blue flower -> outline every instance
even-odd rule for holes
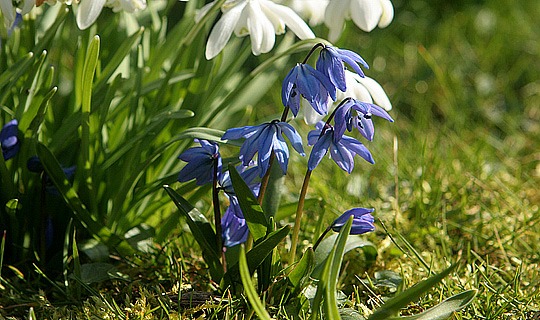
[[[365,68],[369,69],[368,65],[361,56],[352,51],[341,49],[331,46],[325,46],[320,52],[319,59],[317,60],[316,67],[318,71],[319,71],[329,78],[332,83],[339,89],[344,92],[346,91],[346,82],[344,61],[348,64],[363,78],[364,74],[357,62],[361,63]]]
[[[313,130],[308,133],[308,145],[313,145],[313,146],[308,163],[308,169],[312,172],[329,150],[330,156],[340,168],[350,174],[354,167],[354,156],[357,154],[374,165],[374,161],[372,156],[368,149],[361,143],[352,137],[344,136],[337,142],[334,141],[335,132],[333,127],[321,121],[316,124],[316,130]]]
[[[44,172],[44,168],[39,157],[33,155],[27,162],[27,167],[31,172],[40,173]],[[59,196],[60,194],[57,188],[53,184],[49,176],[46,174],[45,183],[45,188],[47,193]],[[77,166],[73,166],[65,168],[61,166],[65,176],[66,176],[66,179],[71,180],[75,173],[76,167]]]
[[[374,223],[374,218],[371,214],[375,209],[368,209],[359,207],[347,211],[333,222],[331,226],[332,230],[339,232],[343,226],[347,221],[352,214],[353,220],[351,229],[350,234],[355,235],[361,234],[375,230]]]
[[[393,123],[394,121],[391,116],[381,107],[377,105],[360,101],[352,98],[348,98],[348,101],[336,110],[335,117],[335,131],[334,140],[337,141],[342,137],[346,127],[348,131],[352,131],[352,127],[357,127],[364,137],[370,141],[373,141],[374,129],[371,117],[375,115],[383,118]],[[352,110],[357,110],[357,115],[352,115]]]
[[[195,179],[197,180],[196,185],[203,185],[213,181],[214,173],[214,162],[217,161],[218,173],[218,180],[221,175],[222,167],[222,160],[219,151],[219,147],[216,142],[196,139],[194,141],[201,144],[201,147],[194,147],[187,150],[178,156],[178,158],[188,163],[180,172],[177,180],[182,183]]]
[[[4,160],[8,161],[6,160],[13,158],[18,152],[20,148],[20,142],[18,138],[18,121],[15,119],[7,123],[0,131],[0,143]]]
[[[240,175],[246,183],[246,184],[250,185],[256,177],[260,175],[260,167],[256,166],[252,167],[248,167],[241,164],[235,167],[240,174]],[[230,176],[230,173],[227,169],[221,176],[218,181],[220,188],[228,195],[235,195]]]
[[[306,99],[319,114],[326,114],[328,101],[330,96],[335,102],[336,98],[336,88],[331,82],[329,78],[319,71],[306,64],[297,64],[288,74],[285,79],[282,86],[282,101],[284,106],[288,106],[294,115],[297,116],[300,106],[300,95]]]
[[[283,173],[286,174],[289,157],[289,152],[287,144],[283,138],[283,134],[287,136],[293,148],[304,157],[305,155],[302,144],[302,138],[292,126],[288,123],[275,120],[271,122],[256,126],[249,126],[227,130],[221,140],[246,138],[240,150],[239,157],[245,167],[248,165],[256,153],[258,153],[257,161],[257,165],[261,168],[260,173],[261,178],[267,172],[272,152],[273,151]]]
[[[223,245],[227,247],[231,247],[246,241],[249,231],[248,227],[240,207],[237,197],[234,195],[226,194],[229,199],[230,204],[223,216],[221,221]],[[260,189],[260,183],[255,184],[251,184],[250,188],[254,195],[257,197]]]
[[[222,239],[224,247],[231,247],[237,245],[246,241],[248,236],[249,231],[248,226],[245,219],[239,217],[238,212],[241,214],[241,211],[239,206],[238,201],[235,196],[230,196],[230,204],[223,216],[221,220],[222,234]]]

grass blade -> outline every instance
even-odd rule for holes
[[[244,247],[242,245],[240,252],[239,266],[241,279],[244,287],[244,291],[251,305],[259,317],[260,319],[267,320],[272,319],[264,307],[253,285],[248,267],[247,260]]]

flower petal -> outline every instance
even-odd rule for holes
[[[221,19],[215,24],[210,34],[207,45],[205,54],[207,61],[213,58],[222,51],[229,39],[239,19],[241,14],[245,14],[243,9],[246,5],[246,2],[241,2],[233,7],[228,11],[222,15]]]
[[[378,25],[381,29],[386,27],[392,22],[394,14],[394,9],[392,4],[390,0],[379,0],[383,9],[383,12]]]
[[[7,29],[10,29],[13,24],[15,20],[15,10],[12,3],[12,0],[0,0],[0,8],[1,12],[4,17],[5,24]]]
[[[361,29],[368,32],[374,29],[377,25],[381,17],[383,12],[381,3],[377,0],[352,0],[350,8],[351,16],[354,23]]]
[[[287,26],[302,40],[310,39],[315,38],[314,34],[307,24],[290,8],[285,6],[274,3],[270,1],[261,2],[264,11],[269,15],[275,15],[281,19],[285,24]]]
[[[86,29],[96,21],[102,10],[105,4],[106,0],[81,0],[77,9],[76,19],[78,27],[82,30]]]
[[[326,154],[331,145],[332,139],[332,135],[330,129],[315,143],[312,149],[308,162],[308,170],[313,171],[318,165],[322,159]]]
[[[337,41],[341,35],[345,25],[345,18],[347,17],[347,13],[349,2],[349,0],[333,0],[329,2],[329,3],[325,11],[324,18],[324,24],[328,27],[330,32],[328,37],[331,42]]]
[[[305,155],[303,148],[302,138],[299,134],[294,128],[293,126],[285,122],[279,122],[278,125],[279,127],[282,131],[288,138],[291,143],[292,147],[302,156],[306,156]]]
[[[386,111],[390,111],[392,109],[392,105],[389,99],[381,85],[373,79],[368,77],[360,78],[362,77],[355,77],[355,81],[356,80],[364,86],[366,87],[373,99],[374,103],[380,106],[386,110]],[[363,101],[370,102],[360,97],[356,97]]]

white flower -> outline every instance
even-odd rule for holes
[[[333,106],[337,106],[344,98],[351,97],[364,102],[377,104],[389,112],[392,108],[392,105],[389,99],[381,85],[373,79],[366,76],[363,78],[356,73],[346,70],[345,74],[347,89],[344,93],[337,89],[337,98]],[[317,113],[311,108],[302,106],[302,110],[304,110],[304,119],[307,124],[310,125],[314,124],[321,120],[324,116]],[[332,112],[329,107],[328,113]],[[307,101],[302,101],[302,103],[307,103]]]
[[[351,19],[361,29],[368,32],[374,29],[377,25],[381,28],[388,26],[393,19],[394,11],[392,4],[390,0],[331,0],[325,12],[324,21],[327,27],[330,29],[329,40],[333,42],[338,40],[344,27],[345,21]]]
[[[8,0],[0,0],[0,10],[4,18],[4,21],[8,30],[12,26],[15,20],[16,15],[16,11],[23,15],[27,13],[33,8],[35,4],[35,0],[14,0],[16,1]]]
[[[124,10],[128,12],[132,12],[146,8],[146,0],[80,0],[76,15],[77,24],[81,30],[86,29],[96,21],[102,10],[104,6],[113,8],[113,12],[117,12],[121,10]]]
[[[305,19],[309,19],[309,25],[314,26],[318,25],[323,22],[324,17],[324,13],[329,2],[329,0],[291,0],[291,6],[295,12],[297,12],[301,17]]]
[[[302,40],[316,37],[307,25],[291,8],[277,4],[269,0],[230,0],[225,2],[221,9],[223,13],[221,18],[214,26],[210,34],[207,45],[205,55],[208,60],[213,58],[222,51],[234,31],[235,35],[239,37],[250,35],[253,54],[257,55],[268,52],[273,48],[275,41],[275,34],[281,34],[285,32],[285,26],[287,26]],[[202,8],[198,16],[200,18],[215,3],[211,3]]]

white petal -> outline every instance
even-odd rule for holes
[[[0,0],[0,9],[4,18],[5,23],[7,28],[10,29],[14,22],[15,18],[15,11],[11,0]]]
[[[86,29],[96,21],[98,17],[102,10],[106,0],[81,0],[77,10],[76,18],[78,27],[82,30]]]
[[[394,9],[392,4],[390,0],[379,0],[382,6],[383,10],[383,12],[378,25],[381,29],[382,28],[386,27],[392,22],[394,14]]]
[[[266,1],[262,3],[264,8],[267,10],[270,10],[270,13],[278,17],[302,40],[315,38],[314,34],[309,27],[291,8],[281,5],[276,4],[270,1]]]
[[[266,17],[261,8],[258,1],[250,1],[247,8],[249,12],[247,21],[249,32],[251,38],[252,50],[253,54],[257,55],[268,52],[273,48],[275,41],[275,32],[274,27],[270,20]]]
[[[207,13],[212,7],[215,3],[217,1],[212,1],[212,2],[207,4],[200,9],[196,11],[195,18],[194,17],[195,22],[199,22]]]
[[[329,41],[334,42],[338,40],[344,28],[345,20],[348,14],[347,11],[349,6],[350,0],[333,0],[329,2],[329,3],[325,11],[324,18],[325,25],[329,28]]]
[[[307,125],[313,125],[318,122],[322,120],[325,116],[326,115],[321,115],[316,111],[315,110],[307,100],[303,98],[301,98],[301,108],[303,112],[304,120]]]
[[[229,39],[238,21],[240,16],[243,12],[246,2],[242,2],[229,10],[228,12],[224,13],[220,20],[216,23],[211,32],[208,41],[205,54],[207,59],[209,60],[213,58],[222,51]]]
[[[35,0],[24,0],[23,7],[21,11],[21,15],[24,15],[31,11],[35,4]]]
[[[377,0],[352,0],[350,9],[351,11],[351,17],[355,24],[361,29],[368,32],[374,29],[377,25],[382,15],[383,11],[381,3]]]
[[[392,105],[389,99],[381,85],[373,79],[368,77],[362,78],[358,77],[355,79],[365,86],[368,90],[373,99],[374,103],[380,106],[389,112],[392,108]]]

